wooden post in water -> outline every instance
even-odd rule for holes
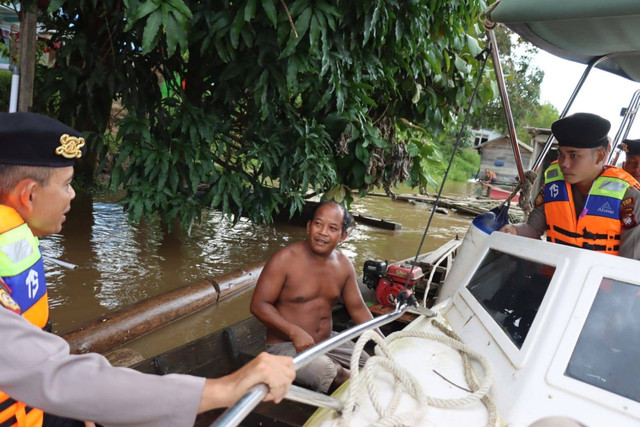
[[[105,315],[76,329],[61,335],[69,343],[72,353],[82,353],[93,352],[104,353],[163,326],[213,304],[226,297],[239,291],[255,285],[264,265],[260,263],[249,267],[243,270],[238,270],[210,279],[205,279],[145,300],[123,309]]]

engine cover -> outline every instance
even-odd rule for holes
[[[394,282],[402,285],[403,287],[407,282],[407,278],[411,271],[411,276],[409,279],[408,285],[411,286],[415,285],[423,276],[423,273],[421,268],[417,266],[412,267],[411,265],[405,264],[399,265],[389,265],[387,272],[387,277]]]
[[[395,305],[396,295],[404,289],[404,285],[393,282],[386,278],[382,278],[378,283],[376,290],[376,298],[379,303],[384,306],[391,306]]]

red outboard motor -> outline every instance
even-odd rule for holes
[[[366,261],[364,268],[363,281],[370,289],[375,289],[376,298],[381,305],[386,306],[393,306],[395,303],[396,295],[404,289],[406,285],[411,288],[424,276],[421,268],[417,266],[412,267],[410,264],[390,265],[387,269],[387,263],[380,261]],[[407,278],[411,271],[411,276],[407,284]]]

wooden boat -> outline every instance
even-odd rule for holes
[[[493,200],[506,200],[512,193],[516,186],[511,186],[495,184],[482,181],[479,182],[482,187],[482,194],[488,197]],[[511,199],[514,203],[519,201],[519,192]]]
[[[144,359],[136,352],[125,347],[128,342],[174,320],[188,311],[198,310],[207,304],[215,303],[220,298],[238,291],[250,291],[257,280],[262,263],[215,278],[195,283],[101,318],[64,335],[76,353],[92,351],[104,352],[113,365],[129,367],[147,373],[162,375],[170,373],[178,373],[209,377],[219,377],[230,373],[247,362],[265,348],[265,328],[260,321],[252,317],[155,356]],[[436,250],[418,257],[414,264],[422,270],[421,279],[414,287],[419,295],[433,301],[439,287],[443,284],[461,240],[453,239]],[[246,425],[303,425],[318,407],[286,400],[280,404],[262,403],[247,417]],[[348,313],[341,305],[333,311],[334,330],[344,330],[352,326]],[[361,280],[361,288],[374,313],[382,314],[390,310],[377,304],[374,290],[368,288]],[[390,333],[405,326],[415,315],[406,314],[394,323],[383,327],[383,331]],[[219,410],[199,415],[196,421],[197,426],[210,425],[223,411]],[[395,263],[400,265],[414,262],[408,259]]]

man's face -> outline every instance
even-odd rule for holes
[[[343,211],[337,204],[329,203],[322,206],[317,210],[314,218],[307,223],[308,240],[310,248],[314,253],[323,254],[329,254],[334,250],[338,243],[342,242],[347,236],[347,232],[342,233],[342,226],[344,218]]]
[[[71,184],[74,172],[73,166],[61,168],[55,168],[48,181],[44,186],[37,183],[34,187],[31,195],[32,207],[29,217],[25,219],[35,236],[39,236],[61,232],[62,225],[66,218],[65,214],[70,210],[70,202],[76,196]]]
[[[562,146],[558,148],[559,153],[558,158],[558,163],[566,181],[570,184],[577,184],[584,183],[588,184],[599,175],[602,169],[601,161],[600,157],[607,154],[602,150],[595,151],[589,148],[579,148]]]
[[[623,164],[623,169],[631,175],[637,180],[640,181],[640,154],[632,154],[634,155],[627,154],[625,162]]]

